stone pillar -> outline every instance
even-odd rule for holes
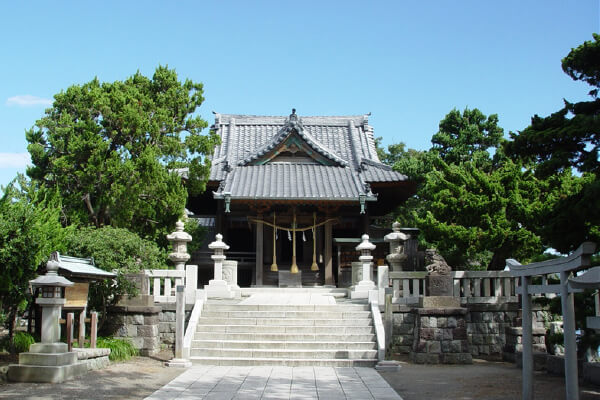
[[[176,321],[175,344],[175,358],[171,360],[166,364],[170,367],[188,368],[192,365],[190,361],[184,358],[183,353],[183,344],[185,332],[185,287],[179,284],[176,288]]]
[[[369,242],[369,236],[365,233],[362,237],[362,241],[356,248],[357,251],[361,252],[359,259],[362,264],[362,279],[358,284],[354,286],[350,294],[352,299],[359,298],[368,298],[370,290],[376,290],[377,288],[371,277],[371,263],[373,256],[369,253],[377,247],[375,245]]]
[[[223,237],[221,234],[217,234],[215,241],[208,245],[210,249],[215,251],[215,254],[210,257],[214,260],[214,279],[210,280],[208,285],[205,286],[206,293],[208,298],[234,298],[234,293],[229,285],[223,278],[223,262],[225,259],[224,251],[230,248],[222,241]]]
[[[190,259],[190,255],[187,252],[187,242],[191,241],[192,237],[188,233],[184,232],[184,223],[181,221],[177,221],[176,226],[176,230],[172,233],[166,236],[168,241],[172,242],[173,252],[168,255],[169,259],[173,262],[177,270],[185,270],[185,263]]]

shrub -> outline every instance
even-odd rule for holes
[[[28,333],[24,332],[18,332],[13,336],[12,340],[7,336],[3,338],[0,342],[0,350],[7,351],[11,353],[17,353],[28,352],[29,348],[35,341],[34,337]]]
[[[97,348],[107,348],[111,349],[111,352],[109,358],[112,361],[125,361],[138,354],[138,350],[134,347],[132,342],[128,339],[120,339],[109,337],[99,337],[97,341]]]

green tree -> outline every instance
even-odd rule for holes
[[[515,159],[536,163],[536,175],[540,177],[549,177],[557,174],[570,173],[573,168],[582,173],[581,177],[570,177],[567,183],[568,189],[555,204],[555,208],[549,211],[547,219],[547,227],[542,233],[549,244],[562,252],[573,250],[586,240],[600,241],[600,208],[597,200],[600,195],[600,183],[598,179],[600,172],[599,148],[600,144],[600,100],[597,96],[600,85],[600,35],[593,34],[594,41],[587,41],[571,51],[562,61],[562,70],[575,80],[584,81],[593,87],[589,93],[593,100],[574,103],[564,100],[564,108],[546,117],[532,116],[531,125],[517,133],[511,133],[512,141],[505,143],[506,153]]]
[[[80,257],[93,257],[98,268],[116,273],[116,278],[95,282],[90,285],[89,300],[89,307],[101,312],[100,328],[104,324],[106,317],[106,310],[108,306],[114,305],[125,295],[137,296],[137,290],[127,278],[126,274],[139,272],[144,269],[161,269],[166,268],[167,255],[165,250],[160,249],[155,243],[141,238],[137,234],[121,228],[106,227],[98,228],[92,227],[86,227],[71,231],[65,239],[65,246],[69,255]]]
[[[25,310],[31,298],[29,291],[29,281],[36,277],[38,269],[48,257],[52,251],[64,249],[64,239],[69,230],[62,227],[59,217],[61,208],[57,196],[50,192],[42,192],[20,175],[6,187],[0,201],[0,305],[4,314],[8,315],[7,322],[10,338],[14,335],[16,319],[19,313]]]
[[[504,156],[501,147],[503,131],[496,115],[485,116],[480,110],[467,108],[462,113],[454,109],[439,123],[439,130],[432,138],[432,149],[423,152],[390,146],[389,150],[396,151],[383,159],[394,161],[394,169],[408,176],[418,183],[417,194],[397,211],[397,218],[403,225],[419,227],[422,232],[422,245],[436,247],[452,266],[470,269],[504,269],[505,258],[512,257],[526,259],[542,250],[540,238],[528,227],[537,220],[535,216],[539,207],[538,201],[544,189],[532,173]]]
[[[49,188],[56,188],[61,195],[67,224],[125,227],[145,237],[162,240],[167,231],[183,213],[187,192],[177,172],[177,168],[189,168],[188,187],[193,194],[204,190],[210,166],[205,155],[211,153],[217,140],[213,132],[205,136],[200,133],[208,124],[194,113],[203,100],[203,85],[189,80],[180,82],[175,71],[166,67],[158,67],[151,80],[138,72],[126,80],[103,84],[96,79],[82,85],[74,85],[55,95],[53,105],[26,135],[33,165],[27,172],[29,176]]]
[[[503,141],[503,130],[498,124],[498,117],[495,113],[487,117],[478,108],[471,109],[465,108],[462,113],[456,109],[451,110],[440,123],[438,132],[431,139],[433,146],[431,151],[438,154],[442,160],[449,164],[457,164],[467,161],[477,161],[479,168],[488,168],[492,162],[488,150],[497,148]]]

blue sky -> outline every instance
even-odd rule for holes
[[[123,80],[138,70],[150,77],[159,63],[176,69],[180,77],[204,83],[206,100],[198,112],[212,124],[212,112],[286,116],[294,106],[300,115],[341,115],[373,113],[369,121],[386,145],[403,141],[411,148],[427,150],[440,120],[453,108],[480,108],[485,114],[497,113],[506,132],[524,129],[534,114],[546,115],[561,108],[563,98],[575,101],[587,98],[588,86],[573,81],[561,71],[560,61],[569,51],[599,31],[599,0],[559,1],[331,1],[203,1],[3,2],[0,6],[0,77],[0,185],[6,185],[28,163],[24,131],[32,126],[50,104],[53,95],[73,84],[80,84],[97,77],[103,81]]]

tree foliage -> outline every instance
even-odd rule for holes
[[[540,177],[550,177],[557,174],[569,174],[572,168],[576,169],[584,175],[580,177],[571,177],[565,184],[567,189],[556,203],[554,209],[550,211],[543,234],[550,245],[563,252],[573,250],[586,240],[600,241],[600,209],[597,198],[600,193],[600,183],[598,179],[600,172],[599,148],[600,144],[600,101],[597,97],[600,86],[600,35],[593,34],[594,41],[587,41],[571,51],[562,61],[562,70],[575,80],[584,81],[593,87],[589,93],[593,100],[574,103],[564,100],[564,107],[548,117],[532,116],[531,125],[517,133],[511,133],[512,141],[505,144],[507,154],[517,160],[536,163],[536,175]]]
[[[52,251],[63,249],[65,237],[69,230],[62,227],[59,219],[61,207],[57,196],[50,192],[41,192],[31,183],[26,181],[22,175],[8,185],[0,199],[0,304],[2,311],[8,315],[7,322],[9,330],[9,337],[13,336],[17,314],[25,310],[31,297],[29,290],[29,281],[35,278],[39,267],[45,261]]]
[[[138,72],[124,81],[102,83],[97,79],[81,85],[74,85],[55,95],[53,105],[26,135],[33,165],[27,172],[33,179],[59,191],[68,224],[125,227],[140,234],[154,239],[161,238],[183,213],[187,193],[175,169],[189,167],[188,187],[192,193],[204,190],[210,166],[205,155],[211,153],[217,139],[213,132],[206,136],[200,133],[208,124],[193,113],[202,102],[203,85],[189,80],[180,82],[175,71],[164,67],[158,67],[151,79]]]
[[[102,312],[102,318],[101,325],[104,321],[107,307],[115,304],[125,295],[137,295],[136,290],[132,283],[126,278],[126,274],[139,272],[144,269],[161,269],[166,268],[167,253],[152,242],[141,238],[136,234],[123,228],[103,227],[99,228],[86,227],[71,231],[65,241],[68,254],[72,256],[83,257],[93,257],[98,268],[116,273],[117,278],[91,283],[89,297],[89,307]]]
[[[479,109],[465,109],[462,113],[455,109],[450,111],[439,124],[439,130],[432,138],[432,148],[428,151],[405,150],[404,146],[390,146],[384,161],[394,161],[394,168],[417,182],[418,186],[417,194],[398,210],[397,218],[403,225],[421,228],[424,245],[436,247],[452,266],[470,269],[504,269],[505,258],[512,257],[527,259],[541,250],[541,239],[528,228],[537,215],[542,188],[533,174],[505,157],[500,149],[503,131],[496,115],[485,116]]]

